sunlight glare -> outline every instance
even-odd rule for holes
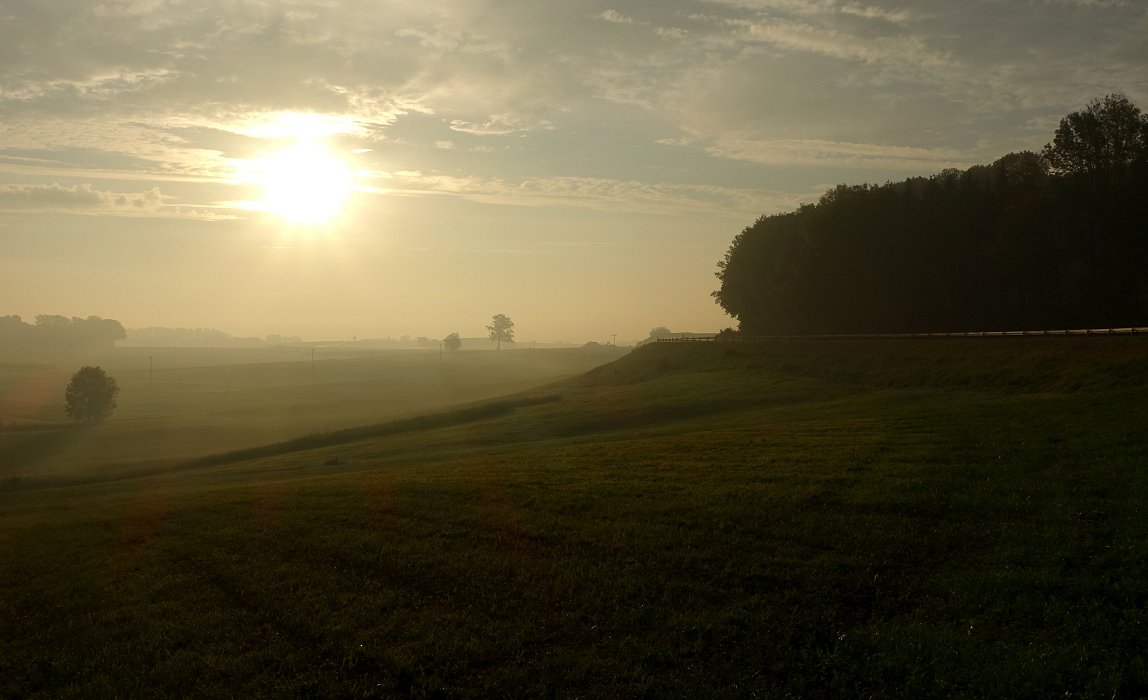
[[[255,162],[255,179],[262,189],[262,199],[257,208],[277,215],[289,223],[300,225],[316,225],[328,223],[340,214],[353,186],[352,176],[347,164],[333,155],[320,142],[303,141]]]

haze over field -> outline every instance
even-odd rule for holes
[[[682,0],[620,3],[458,2],[234,2],[16,0],[0,8],[0,284],[7,313],[115,317],[127,327],[217,327],[238,335],[288,334],[314,338],[485,335],[483,325],[497,312],[514,318],[520,341],[639,339],[655,324],[704,332],[732,324],[708,295],[718,285],[711,274],[734,234],[762,214],[788,210],[841,182],[881,182],[994,160],[1009,151],[1040,150],[1062,116],[1097,96],[1117,91],[1148,105],[1148,5],[1134,0],[856,2],[852,0]]]

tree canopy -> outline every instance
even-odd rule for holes
[[[101,367],[83,366],[73,375],[65,391],[65,406],[68,416],[76,421],[89,422],[99,422],[108,418],[117,406],[116,399],[120,389],[115,379],[106,375]]]
[[[1127,178],[1132,166],[1148,160],[1148,117],[1134,104],[1121,94],[1111,94],[1091,101],[1085,109],[1068,115],[1061,120],[1052,141],[1043,148],[1042,155],[1053,173],[1065,175],[1089,175],[1113,182]]]
[[[1064,119],[1054,139],[1040,155],[1030,152],[1011,153],[990,164],[878,185],[838,185],[815,203],[787,213],[764,216],[738,234],[718,266],[716,300],[749,334],[800,334],[990,330],[1141,325],[1148,323],[1148,214],[1148,150],[1143,147],[1147,120],[1125,97],[1111,95]]]
[[[502,342],[513,343],[514,327],[514,322],[508,317],[503,314],[496,314],[492,319],[492,323],[486,327],[489,332],[490,340],[497,343],[497,349],[500,349]]]
[[[2,354],[15,355],[64,355],[112,347],[116,341],[126,338],[125,330],[119,321],[92,316],[84,318],[43,314],[36,316],[34,324],[27,323],[18,315],[0,316],[0,350]]]
[[[459,350],[462,344],[460,336],[457,332],[452,332],[444,338],[443,343],[446,349],[453,352]]]

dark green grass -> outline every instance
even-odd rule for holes
[[[294,452],[108,482],[0,494],[0,696],[45,697],[146,696],[289,697],[490,696],[813,697],[1142,697],[1148,693],[1144,630],[1148,624],[1147,440],[1143,428],[1146,344],[1067,345],[1061,340],[1042,345],[846,344],[649,348],[550,392],[563,398],[495,415]]]

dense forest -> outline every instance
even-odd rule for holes
[[[817,202],[789,213],[764,216],[737,236],[717,268],[722,287],[712,295],[746,334],[813,334],[1040,329],[1148,325],[1148,116],[1124,96],[1116,94],[1092,101],[1084,110],[1067,115],[1041,153],[1010,153],[993,163],[880,185],[839,185]]]

